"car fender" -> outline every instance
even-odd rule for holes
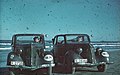
[[[20,55],[19,55],[14,52],[10,52],[7,57],[7,65],[11,65],[11,61],[23,61]]]
[[[104,51],[99,54],[101,55],[96,55],[96,60],[99,64],[99,62],[104,62],[109,63],[109,57],[106,57],[101,54],[105,52],[106,51]]]

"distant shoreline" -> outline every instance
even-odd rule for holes
[[[120,41],[91,41],[91,43],[120,43]],[[11,43],[13,41],[11,40],[0,40],[0,43]],[[47,40],[45,41],[52,42],[51,40]]]
[[[116,50],[120,50],[120,41],[93,41],[92,40],[91,45],[92,43],[95,48],[100,47],[108,51]],[[0,40],[0,50],[11,50],[12,49],[11,44],[12,41],[10,40]],[[49,43],[48,46],[49,46],[50,43],[51,46],[52,42],[53,41],[47,40],[45,41]]]

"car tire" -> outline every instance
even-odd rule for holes
[[[107,67],[105,64],[100,64],[102,65],[98,65],[97,68],[99,72],[104,72]]]

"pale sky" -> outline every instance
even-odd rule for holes
[[[22,33],[38,33],[47,34],[49,38],[45,38],[51,40],[52,38],[53,37],[58,34],[71,33],[75,33],[86,34],[90,35],[91,40],[94,41],[120,41],[120,0],[0,0],[0,39],[3,40],[11,40],[11,38],[13,34]]]

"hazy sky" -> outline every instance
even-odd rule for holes
[[[0,39],[8,39],[10,40],[13,34],[20,33],[37,33],[48,34],[48,38],[45,39],[50,39],[57,34],[71,33],[75,33],[86,34],[90,35],[91,40],[96,41],[120,41],[120,0],[0,0]]]

